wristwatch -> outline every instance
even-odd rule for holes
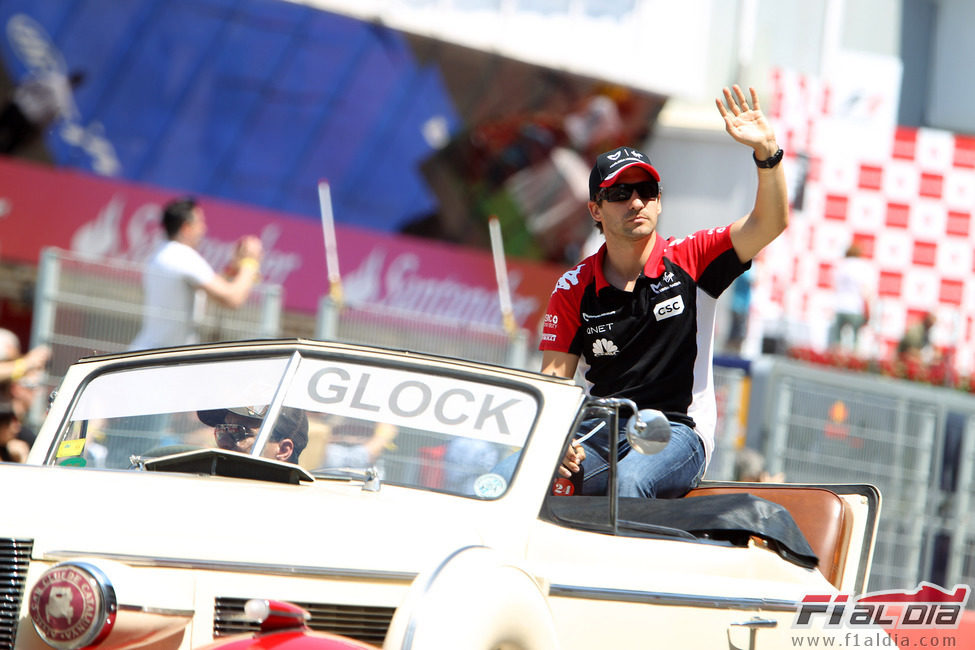
[[[772,156],[764,160],[758,160],[753,150],[753,159],[758,167],[766,169],[773,168],[782,160],[784,153],[783,149],[779,148]]]

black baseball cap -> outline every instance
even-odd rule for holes
[[[659,184],[660,176],[658,172],[652,165],[648,156],[631,147],[623,146],[599,155],[591,172],[589,182],[589,190],[590,198],[594,201],[600,189],[613,185],[621,172],[631,167],[636,167],[646,170]]]

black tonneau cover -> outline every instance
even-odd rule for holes
[[[782,557],[804,568],[817,567],[818,559],[789,513],[783,506],[747,493],[707,495],[684,499],[650,499],[623,497],[619,499],[619,534],[645,533],[687,538],[691,537],[725,541],[737,546],[747,546],[749,538],[753,536],[761,538]],[[606,497],[561,496],[547,498],[548,517],[560,524],[592,530],[604,529],[607,525],[608,501]]]

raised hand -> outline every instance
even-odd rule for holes
[[[250,235],[246,235],[239,240],[237,244],[237,256],[244,258],[253,258],[258,260],[262,257],[263,251],[262,242],[256,236]]]
[[[774,132],[761,110],[758,97],[754,88],[750,87],[751,103],[747,99],[738,84],[730,88],[723,88],[724,102],[719,98],[715,100],[718,110],[725,122],[726,131],[737,141],[753,148],[758,158],[763,159],[775,153],[777,149]]]

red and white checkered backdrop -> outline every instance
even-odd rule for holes
[[[932,344],[953,354],[957,371],[969,375],[975,367],[975,226],[971,223],[975,201],[975,137],[938,130],[885,126],[880,134],[862,129],[849,116],[839,125],[831,85],[779,69],[772,76],[772,100],[764,108],[775,123],[781,146],[786,150],[792,198],[802,203],[794,206],[789,230],[765,250],[757,263],[753,322],[762,321],[767,329],[786,322],[788,342],[824,350],[833,313],[833,268],[854,239],[860,243],[873,275],[867,280],[875,289],[870,322],[863,332],[858,352],[872,358],[889,358],[906,327],[930,310],[938,318],[932,333]],[[807,167],[803,184],[800,172]]]

